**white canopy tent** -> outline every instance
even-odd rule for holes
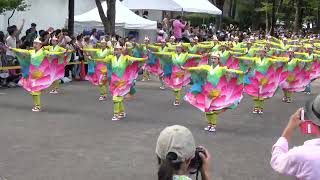
[[[116,3],[116,16],[115,20],[116,32],[118,35],[125,36],[128,31],[133,30],[139,30],[139,34],[150,35],[155,34],[157,27],[157,22],[142,18],[134,13],[129,9],[122,4],[119,0],[117,0]],[[85,29],[90,29],[95,28],[103,30],[103,25],[97,8],[95,8],[83,14],[75,16],[74,19],[75,25],[75,32],[78,33],[82,32]],[[103,2],[102,5],[105,13],[107,9],[107,5],[106,2]],[[145,37],[143,36],[144,37],[140,37],[140,39]],[[155,35],[152,36],[155,37]]]
[[[124,0],[122,3],[130,9],[137,9],[154,10],[173,11],[190,12],[205,13],[217,15],[221,15],[222,11],[220,10],[207,0],[195,0],[197,1],[191,0]]]

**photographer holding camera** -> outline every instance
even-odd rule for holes
[[[276,171],[282,174],[293,176],[298,179],[303,180],[319,180],[320,176],[320,135],[319,131],[320,121],[320,94],[314,100],[307,103],[305,109],[301,108],[294,113],[291,117],[287,126],[283,131],[282,135],[273,147],[272,152],[271,162],[270,163],[272,168]],[[304,145],[292,148],[293,149],[288,150],[288,143],[295,129],[297,129],[299,126],[301,133],[306,134],[312,134],[318,138],[310,140],[304,142]],[[306,116],[308,120],[304,121],[304,116]],[[304,110],[306,112],[304,115]]]
[[[203,147],[198,147],[196,148],[194,139],[192,134],[188,128],[178,125],[173,125],[165,128],[160,134],[157,141],[156,150],[159,165],[158,176],[158,180],[192,180],[189,176],[191,174],[197,173],[197,175],[200,170],[202,180],[210,180],[209,169],[209,162],[211,158],[209,152]]]

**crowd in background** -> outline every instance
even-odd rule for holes
[[[122,47],[127,41],[135,41],[136,36],[130,34],[126,37],[121,37],[117,35],[111,36],[105,35],[104,32],[93,29],[89,31],[84,31],[74,37],[69,35],[67,29],[55,29],[50,27],[46,30],[37,30],[37,25],[33,22],[24,34],[22,31],[25,25],[23,20],[20,26],[13,25],[8,27],[6,32],[0,31],[0,67],[9,66],[14,66],[19,65],[15,57],[14,53],[9,50],[9,48],[17,48],[28,49],[32,48],[32,41],[39,36],[45,47],[51,44],[50,40],[55,35],[59,41],[59,46],[69,49],[74,50],[71,61],[80,61],[84,60],[81,50],[84,47],[94,47],[101,37],[105,37],[106,40],[116,39]],[[164,40],[169,41],[170,37],[174,37],[177,42],[190,42],[195,37],[199,38],[199,42],[203,41],[212,40],[213,37],[220,41],[242,41],[253,37],[256,39],[263,39],[268,35],[264,30],[252,31],[250,28],[245,30],[239,30],[239,27],[231,24],[219,30],[211,23],[209,25],[193,26],[182,16],[178,16],[172,20],[166,13],[162,21],[158,23],[156,42],[160,42]],[[20,77],[20,69],[12,69],[10,70],[0,70],[0,87],[16,87]],[[298,34],[293,33],[281,27],[276,27],[274,37],[299,38],[305,37],[310,38],[320,38],[320,35],[311,34],[309,31],[302,31]],[[64,83],[69,82],[73,79],[79,79],[80,70],[79,65],[67,65],[65,72],[65,77],[60,80]],[[149,17],[148,11],[144,11],[141,17],[148,19]],[[135,14],[139,14],[138,10]]]
[[[1,31],[0,32],[0,67],[18,66],[19,64],[14,53],[9,49],[11,48],[32,49],[32,45],[34,40],[39,37],[42,42],[43,46],[48,46],[52,45],[50,40],[55,36],[58,40],[58,44],[59,46],[73,51],[71,62],[81,61],[84,59],[81,50],[84,46],[88,46],[93,45],[92,48],[96,44],[99,38],[98,31],[94,29],[85,36],[84,34],[80,34],[75,37],[69,35],[67,29],[55,29],[50,27],[46,30],[37,30],[37,25],[34,23],[32,23],[30,28],[26,30],[25,34],[21,33],[24,26],[24,19],[22,24],[19,28],[15,25],[9,26],[6,33]],[[20,78],[21,74],[19,69],[0,69],[0,87],[16,87]],[[79,65],[67,65],[65,69],[65,77],[61,79],[61,83],[66,83],[72,81],[72,79],[79,79],[80,69]]]
[[[15,66],[19,65],[14,53],[9,48],[31,49],[34,40],[39,37],[45,47],[51,44],[51,39],[55,36],[58,40],[58,45],[74,52],[70,62],[84,61],[84,56],[81,49],[86,48],[94,48],[102,37],[108,42],[118,42],[120,46],[124,46],[128,41],[134,41],[134,37],[121,37],[116,35],[112,36],[107,35],[94,29],[89,32],[85,32],[74,37],[68,34],[67,29],[55,29],[50,27],[46,30],[37,30],[37,26],[34,22],[24,34],[22,31],[24,24],[24,19],[20,27],[13,25],[7,28],[7,32],[0,31],[0,67]],[[319,171],[315,171],[319,166],[319,143],[319,134],[317,139],[310,141],[306,144],[291,150],[288,149],[288,143],[293,132],[293,130],[299,127],[300,119],[300,108],[291,118],[282,136],[274,146],[272,152],[271,166],[278,172],[285,174],[292,175],[301,179],[319,179]],[[191,180],[187,176],[189,173],[189,166],[194,157],[196,148],[191,132],[185,128],[180,126],[174,126],[165,129],[159,136],[156,150],[159,166],[158,176],[160,180],[175,177],[176,179]],[[250,38],[261,39],[265,39],[268,34],[261,30],[254,32],[249,29],[242,31],[237,27],[231,24],[218,31],[213,24],[198,26],[193,26],[182,17],[178,16],[174,19],[170,19],[166,14],[163,21],[158,24],[157,39],[155,40],[159,42],[168,41],[173,36],[176,41],[189,42],[195,37],[199,37],[199,41],[215,40],[224,41],[242,41]],[[0,69],[0,87],[16,87],[21,75],[19,69],[3,70]],[[320,36],[306,31],[296,34],[289,31],[281,27],[276,28],[275,37],[290,38],[320,38]],[[199,153],[203,163],[201,169],[202,179],[206,180],[210,179],[209,167],[210,155],[206,149],[202,147],[203,151]],[[80,71],[79,65],[67,65],[65,69],[65,77],[60,80],[63,82],[69,82],[73,79],[79,79]],[[143,17],[148,19],[148,14],[145,10]],[[173,138],[178,139],[178,141],[166,141]],[[317,104],[320,105],[320,96],[318,96]],[[179,142],[179,147],[173,142]],[[319,107],[316,114],[320,113]]]
[[[208,24],[204,24],[200,26],[192,26],[190,22],[186,20],[186,18],[182,16],[177,16],[176,18],[170,19],[168,14],[165,14],[163,19],[161,23],[158,23],[158,36],[157,40],[161,40],[162,38],[167,39],[173,35],[177,41],[190,42],[193,37],[198,37],[199,41],[203,41],[210,40],[213,35],[216,35],[219,41],[232,41],[235,36],[239,38],[240,42],[245,39],[251,36],[255,36],[255,38],[260,39],[265,39],[268,34],[265,30],[261,29],[254,31],[250,28],[246,29],[241,29],[237,25],[229,24],[223,24],[220,31],[213,23]],[[299,33],[295,33],[287,29],[283,26],[276,26],[274,32],[274,37],[278,38],[282,37],[291,38],[303,38],[312,36],[315,38],[320,38],[320,35],[315,35],[311,32],[306,29],[301,29]],[[146,10],[143,14],[148,14]]]

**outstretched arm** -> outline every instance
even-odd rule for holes
[[[48,59],[52,59],[51,60],[55,58],[58,58],[60,63],[63,62],[64,54],[65,53],[60,51],[58,52],[54,52],[45,50],[44,52],[45,54],[48,58]]]
[[[203,65],[203,66],[194,67],[182,68],[185,69],[190,72],[196,74],[200,76],[203,76],[205,78],[211,69],[211,66],[207,65]]]
[[[158,47],[160,46],[150,45],[146,48],[152,52],[159,52],[160,51],[160,47]]]
[[[159,58],[161,64],[172,64],[172,58],[173,52],[154,52],[153,54],[157,57]]]
[[[26,59],[29,58],[30,60],[31,56],[31,51],[23,49],[13,48],[8,48],[15,53],[18,58],[20,58],[18,57]]]
[[[110,56],[106,56],[105,58],[97,58],[91,59],[94,61],[96,61],[106,63],[111,63],[111,61],[114,56],[112,55],[108,55]]]
[[[153,54],[159,58],[168,59],[170,58],[171,60],[172,56],[172,53],[170,52],[152,52],[152,54]]]
[[[200,44],[196,45],[200,48],[205,50],[206,51],[210,51],[214,46],[210,44],[208,45]]]
[[[146,57],[140,58],[129,56],[127,56],[127,59],[132,62],[137,61],[144,61],[148,58]]]
[[[187,60],[194,59],[200,60],[203,56],[204,55],[192,54],[188,54],[187,56]]]
[[[84,56],[88,59],[93,59],[97,57],[97,53],[99,50],[100,49],[89,48],[86,48],[82,49]]]
[[[233,56],[242,56],[246,54],[247,53],[242,52],[238,52],[230,51],[230,54]]]
[[[22,19],[22,24],[18,30],[17,32],[17,36],[19,36],[21,33],[25,23],[25,19]]]

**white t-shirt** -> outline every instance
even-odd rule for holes
[[[91,43],[94,45],[96,45],[98,41],[98,39],[94,36],[92,35],[90,38]]]
[[[173,178],[173,180],[193,180],[189,177],[184,175],[174,175]]]
[[[6,40],[6,45],[11,48],[16,48],[16,37],[12,36],[8,36]],[[15,55],[12,51],[8,50],[7,49],[6,55],[11,56],[15,56]]]

